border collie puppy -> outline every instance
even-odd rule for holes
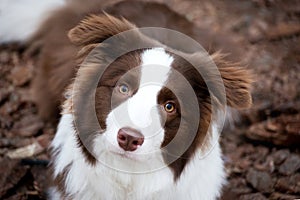
[[[41,26],[29,42],[32,49],[39,48],[38,69],[33,85],[36,99],[42,116],[46,118],[56,113],[58,102],[63,101],[61,116],[55,137],[51,145],[51,164],[53,185],[49,190],[49,199],[130,199],[134,200],[145,199],[215,199],[219,197],[225,180],[225,173],[218,140],[222,121],[220,116],[226,108],[226,104],[237,109],[246,108],[251,105],[250,87],[251,79],[248,71],[234,63],[226,61],[219,52],[207,57],[204,52],[195,52],[187,47],[178,48],[183,43],[179,41],[165,41],[154,34],[146,34],[134,25],[134,20],[118,17],[122,10],[120,4],[109,8],[94,4],[79,6],[75,4],[70,4],[53,13]],[[156,3],[148,3],[156,8],[155,13],[166,7]],[[162,19],[172,11],[162,13]],[[143,15],[144,7],[136,16]],[[168,22],[162,27],[172,27]],[[141,48],[131,48],[136,45]]]

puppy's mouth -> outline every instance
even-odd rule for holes
[[[124,151],[112,151],[110,152],[116,156],[127,159],[135,161],[142,161],[142,159],[143,155],[135,153]]]

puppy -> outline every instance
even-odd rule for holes
[[[226,182],[220,147],[218,142],[223,114],[227,105],[239,109],[251,106],[250,84],[251,79],[248,71],[237,64],[227,61],[219,52],[209,56],[181,40],[174,40],[171,34],[161,34],[160,29],[152,29],[145,31],[136,28],[135,22],[141,26],[151,26],[149,11],[159,13],[163,23],[155,26],[167,27],[176,27],[201,42],[201,34],[189,22],[163,5],[157,3],[123,2],[112,6],[90,1],[81,7],[76,3],[70,3],[56,11],[44,22],[36,33],[29,41],[33,50],[40,49],[38,63],[39,67],[33,84],[35,96],[41,115],[48,119],[56,115],[58,105],[63,102],[61,116],[55,137],[51,145],[51,164],[53,185],[49,190],[49,199],[206,199],[215,199],[220,196],[222,187]],[[126,16],[124,10],[129,4],[141,11]],[[166,20],[170,15],[187,23],[183,29],[178,20]]]

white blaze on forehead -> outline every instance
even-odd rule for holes
[[[163,85],[167,79],[169,71],[170,71],[171,65],[174,59],[171,55],[167,54],[163,48],[156,48],[147,50],[142,54],[141,59],[142,62],[141,65],[142,68],[141,73],[140,87],[142,87],[144,83],[145,84],[153,83],[159,85]]]
[[[141,57],[141,76],[139,88],[137,93],[133,97],[129,99],[128,106],[129,116],[132,122],[141,128],[149,127],[151,124],[151,130],[158,129],[159,117],[159,112],[157,108],[157,96],[159,92],[164,85],[168,78],[172,63],[174,59],[168,54],[167,54],[163,48],[155,48],[144,51]]]

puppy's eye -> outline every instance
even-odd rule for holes
[[[119,86],[119,92],[125,95],[127,95],[129,93],[129,89],[127,85],[123,84]]]
[[[175,111],[175,104],[171,102],[167,102],[164,106],[165,111],[169,113],[171,113]]]

